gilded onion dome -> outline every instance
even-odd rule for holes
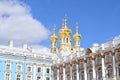
[[[59,34],[60,38],[62,38],[68,36],[73,32],[70,31],[72,30],[68,28],[67,25],[67,21],[66,17],[65,17],[62,24],[62,29],[60,29]]]
[[[52,43],[53,42],[55,42],[59,39],[58,38],[55,33],[55,28],[56,26],[54,24],[53,34],[50,38]]]
[[[52,43],[51,48],[51,53],[56,53],[57,50],[56,43],[58,39],[58,38],[55,33],[55,26],[54,24],[53,35],[50,37],[51,41],[51,45]]]
[[[78,23],[76,23],[76,34],[73,35],[74,41],[79,41],[81,38],[81,36],[78,32]]]

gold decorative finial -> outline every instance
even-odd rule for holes
[[[67,17],[66,19],[67,15],[66,14],[63,20],[62,27],[65,28],[67,27]]]
[[[53,34],[55,37],[56,26],[54,23]]]
[[[78,22],[76,22],[76,34],[78,34]]]

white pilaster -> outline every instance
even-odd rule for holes
[[[46,67],[45,66],[47,65],[43,64],[42,67],[42,72],[43,70],[42,75],[43,73],[42,77],[42,80],[46,80]]]
[[[87,71],[86,66],[86,62],[84,62],[84,74],[85,80],[87,80]]]
[[[72,64],[70,67],[70,80],[72,80]]]
[[[94,60],[92,61],[93,65],[93,80],[96,80],[96,76],[95,65],[95,61]]]
[[[34,63],[34,80],[36,80],[36,63]]]
[[[105,75],[105,66],[104,57],[102,57],[102,76],[103,80],[106,80]],[[103,55],[102,54],[102,56],[103,56]]]
[[[76,67],[77,71],[76,69],[77,76],[77,80],[79,80],[79,68],[77,63]]]
[[[116,80],[116,66],[115,59],[115,55],[113,55],[113,76],[114,80]]]
[[[57,69],[57,80],[59,80],[59,69]]]
[[[63,80],[65,80],[66,77],[65,72],[65,68],[63,68]]]

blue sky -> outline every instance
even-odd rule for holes
[[[120,0],[20,0],[22,1],[29,5],[31,8],[32,15],[37,19],[41,21],[45,26],[46,27],[51,31],[52,31],[53,25],[54,24],[58,25],[57,26],[57,33],[61,27],[62,21],[63,18],[65,14],[67,14],[67,18],[68,20],[67,25],[68,23],[69,28],[71,28],[73,34],[72,35],[75,33],[75,23],[78,22],[79,24],[79,32],[82,36],[81,41],[81,46],[86,48],[89,47],[94,43],[102,43],[110,40],[114,37],[120,34]],[[44,41],[43,40],[40,44],[46,45],[46,46],[50,47],[50,41],[48,40]]]
[[[23,1],[31,7],[32,15],[39,20],[51,31],[52,31],[53,25],[54,24],[58,25],[57,26],[57,33],[61,27],[62,21],[63,18],[66,13],[67,15],[68,23],[67,23],[70,29],[71,28],[74,35],[75,31],[75,23],[78,22],[79,24],[79,32],[82,36],[81,41],[81,46],[84,47],[92,47],[90,46],[94,43],[100,43],[105,42],[110,40],[114,37],[120,34],[120,0],[21,0]],[[43,40],[45,46],[46,45],[48,45],[48,47],[51,47],[47,44],[51,44],[50,43],[47,39],[45,42]]]
[[[1,33],[2,31],[0,31],[1,36],[0,38],[4,40],[1,41],[2,42],[8,39],[12,39],[17,41],[17,43],[20,41],[24,43],[27,42],[31,44],[37,44],[42,45],[48,47],[50,47],[50,34],[48,38],[43,36],[47,36],[49,34],[49,31],[52,32],[53,26],[53,24],[56,24],[57,31],[55,32],[58,32],[61,27],[63,18],[64,18],[65,14],[67,14],[67,18],[68,22],[67,23],[68,27],[72,30],[71,38],[73,38],[73,34],[75,33],[75,25],[77,21],[79,24],[79,32],[82,36],[81,41],[81,47],[87,48],[92,46],[93,43],[101,43],[106,42],[113,39],[116,36],[120,34],[120,0],[17,0],[20,1],[15,4],[8,3],[11,5],[9,7],[8,4],[0,5],[0,13],[2,12],[3,13],[1,21],[4,21],[4,22],[1,22],[2,25],[1,26],[3,25],[3,33]],[[4,29],[5,24],[10,24],[11,25],[7,25],[7,29]],[[21,1],[23,4],[24,2],[25,6],[19,5]],[[5,10],[3,7],[2,7],[1,6],[7,6]],[[29,7],[27,8],[26,9],[26,4]],[[15,0],[11,0],[9,1],[13,1]],[[6,14],[7,12],[7,16],[6,18]],[[7,21],[6,23],[5,20]],[[10,38],[8,37],[11,36]],[[1,13],[0,15],[1,17]],[[12,14],[12,18],[11,16]],[[16,16],[17,14],[17,18]],[[9,23],[8,22],[9,19]],[[16,26],[17,24],[17,28]],[[9,30],[9,34],[8,32]],[[21,35],[21,39],[20,37]]]

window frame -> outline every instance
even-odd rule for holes
[[[21,74],[17,74],[16,76],[16,80],[21,80],[21,76],[23,76]],[[19,77],[17,76],[20,75]]]

